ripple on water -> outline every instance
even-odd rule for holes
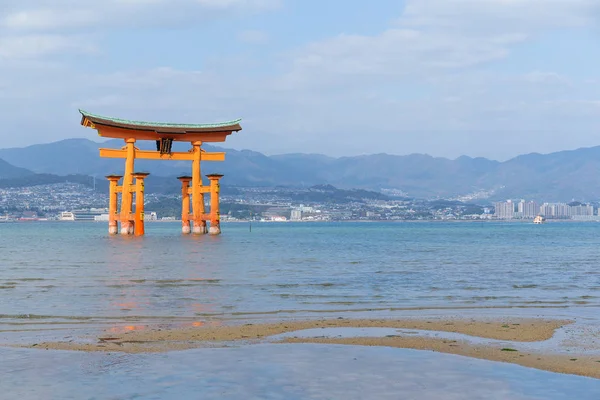
[[[518,285],[516,284],[511,286],[515,289],[529,289],[536,288],[539,286],[536,284],[528,284]]]
[[[382,308],[488,307],[588,307],[599,303],[598,256],[595,238],[600,236],[600,224],[563,224],[541,228],[517,224],[370,224],[260,225],[250,233],[239,225],[227,225],[226,234],[216,240],[181,240],[178,224],[153,224],[144,240],[130,241],[108,237],[102,224],[78,224],[76,233],[66,225],[48,223],[24,226],[0,227],[5,252],[0,262],[0,314],[20,314],[90,316],[192,316],[199,312],[223,314],[305,309],[304,303],[329,304],[333,312],[350,308],[346,303],[376,304]],[[39,251],[23,259],[32,241],[39,241]],[[129,304],[120,310],[114,304]]]

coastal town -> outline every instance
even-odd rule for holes
[[[308,188],[227,187],[222,191],[222,221],[259,221],[276,222],[299,221],[388,221],[433,220],[532,220],[539,215],[548,220],[567,220],[590,221],[600,220],[598,213],[598,204],[536,202],[523,200],[498,202],[494,203],[481,201],[477,204],[445,199],[418,199],[403,197],[401,192],[389,191],[376,192],[361,190],[342,190],[329,185],[321,185]],[[47,185],[0,189],[0,221],[108,221],[108,197],[106,193],[89,186],[77,183],[60,183]],[[146,220],[153,221],[178,220],[180,216],[181,195],[172,193],[147,193],[145,198]]]

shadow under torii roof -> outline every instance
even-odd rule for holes
[[[82,110],[78,110],[82,115],[81,125],[96,129],[100,137],[129,139],[134,138],[138,140],[148,140],[171,139],[175,141],[183,141],[224,142],[227,136],[233,133],[242,130],[240,123],[241,119],[218,123],[206,124],[184,124],[157,122],[149,122],[128,120],[97,115]]]

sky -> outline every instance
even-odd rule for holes
[[[268,154],[295,153],[319,153],[337,157],[377,153],[402,154],[421,153],[452,158],[464,155],[502,160],[533,151],[543,153],[600,145],[600,0],[205,0],[1,0],[0,13],[0,148],[17,147],[77,137],[99,140],[94,131],[80,126],[79,108],[93,113],[135,120],[193,123],[208,123],[242,118],[243,131],[229,137],[224,147],[255,150]]]

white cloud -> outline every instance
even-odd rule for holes
[[[403,15],[399,20],[399,24],[417,27],[424,27],[447,31],[453,30],[466,32],[470,31],[487,32],[523,31],[559,27],[577,27],[595,23],[594,12],[598,11],[599,3],[595,0],[409,0]]]
[[[60,114],[65,125],[47,126],[65,136],[77,136],[77,107],[100,113],[136,119],[206,122],[244,117],[244,134],[232,139],[234,144],[273,152],[310,151],[341,154],[383,151],[399,153],[418,151],[451,156],[463,154],[467,140],[473,155],[498,156],[537,149],[541,142],[561,147],[560,140],[543,141],[547,132],[579,131],[568,136],[580,146],[587,145],[585,135],[598,121],[598,97],[583,80],[557,73],[548,64],[509,73],[481,67],[511,57],[513,50],[549,30],[590,26],[595,1],[575,0],[548,0],[544,9],[540,0],[409,0],[404,14],[391,25],[372,35],[345,34],[309,43],[280,55],[264,53],[269,46],[260,47],[261,57],[231,60],[225,56],[208,56],[186,70],[177,69],[167,60],[140,70],[123,64],[120,72],[85,69],[67,61],[62,66],[21,68],[0,65],[0,87],[4,113],[0,119],[18,125],[30,106],[43,110],[38,116]],[[223,11],[260,10],[276,6],[279,2],[242,0],[217,1],[133,0],[109,3],[74,1],[38,2],[43,7],[35,8],[32,1],[22,0],[8,15],[0,44],[0,60],[18,59],[21,64],[63,59],[46,55],[92,51],[87,44],[96,42],[79,37],[80,30],[92,23],[96,34],[129,21],[136,26],[162,23],[148,16],[161,14],[161,21],[191,23],[199,15],[228,15]],[[257,43],[269,38],[263,31],[240,31],[238,40]],[[500,134],[507,139],[505,149],[490,145]],[[521,145],[528,134],[532,136],[528,150]],[[166,11],[166,5],[176,3],[178,11]],[[72,10],[68,14],[55,14],[60,8]],[[45,21],[44,16],[57,16],[55,21]],[[104,11],[98,4],[113,4]],[[598,81],[598,76],[588,76],[584,79]]]
[[[537,84],[558,84],[560,85],[569,84],[569,79],[557,73],[553,72],[536,71],[532,71],[524,76],[525,81],[530,83]]]
[[[247,30],[239,33],[237,38],[242,42],[252,44],[261,44],[266,42],[270,39],[266,32],[259,30]]]
[[[282,84],[303,86],[311,82],[322,86],[323,81],[337,83],[351,79],[362,79],[366,77],[417,76],[429,75],[445,69],[459,69],[475,66],[508,57],[513,47],[526,41],[545,29],[592,25],[599,21],[592,16],[600,7],[600,3],[595,0],[408,0],[403,15],[395,21],[397,25],[373,36],[357,35],[342,35],[309,44],[292,55],[294,66]]]
[[[89,45],[86,41],[79,38],[61,35],[47,34],[15,36],[8,36],[0,37],[0,59],[11,59],[36,58],[66,51],[80,53],[91,53],[97,50],[93,46]]]
[[[275,8],[280,5],[280,0],[104,0],[100,1],[92,0],[75,1],[71,0],[59,0],[52,2],[41,0],[24,0],[20,2],[14,2],[5,13],[5,17],[0,20],[0,27],[11,30],[32,31],[86,29],[99,29],[117,26],[147,26],[154,27],[158,25],[192,25],[200,21],[225,15],[255,11],[263,11]]]
[[[25,11],[17,11],[6,16],[3,20],[3,26],[11,30],[52,30],[67,27],[83,27],[93,22],[95,18],[93,10],[87,9],[69,9],[62,10],[58,9],[36,9]]]

